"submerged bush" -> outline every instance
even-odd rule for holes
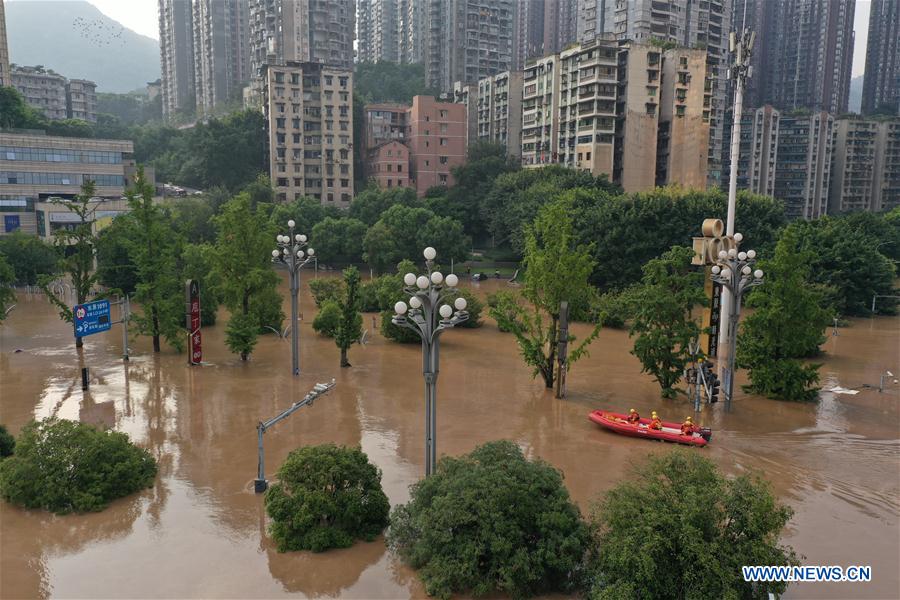
[[[52,418],[27,424],[19,436],[14,455],[0,463],[0,496],[12,503],[28,508],[42,508],[58,513],[101,511],[114,499],[125,496],[152,485],[157,471],[156,461],[147,451],[132,444],[125,433],[98,429],[94,426],[73,421]]]
[[[0,426],[0,459],[10,456],[14,453],[15,443],[15,439],[1,423]]]
[[[571,501],[559,471],[541,460],[528,461],[516,445],[508,441],[498,441],[483,445],[467,455],[440,459],[435,473],[412,486],[410,502],[394,509],[387,541],[392,550],[419,572],[429,594],[445,598],[455,593],[481,595],[498,591],[522,598],[544,592],[573,591],[590,537],[578,509]]]
[[[350,547],[358,538],[370,541],[380,534],[387,525],[390,506],[381,486],[381,473],[359,448],[340,447],[333,444],[298,448],[290,453],[278,472],[279,481],[271,486],[265,496],[265,506],[273,522],[270,530],[280,552],[303,550],[319,552],[332,548]]]

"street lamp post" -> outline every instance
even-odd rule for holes
[[[425,382],[425,448],[426,454],[425,467],[426,477],[433,472],[436,462],[436,386],[439,370],[439,338],[442,332],[468,319],[466,298],[456,297],[451,306],[448,302],[450,297],[457,294],[458,277],[452,273],[444,277],[440,272],[432,270],[436,253],[435,248],[429,247],[424,250],[428,275],[404,274],[404,291],[411,295],[408,302],[400,301],[394,305],[395,314],[391,320],[394,324],[414,331],[422,339],[423,365],[423,374]]]
[[[727,337],[728,342],[725,355],[720,357],[722,368],[722,380],[725,393],[725,409],[730,410],[732,404],[737,332],[742,296],[746,290],[763,283],[763,271],[759,269],[753,270],[756,254],[755,250],[739,251],[738,246],[742,239],[741,233],[735,233],[733,237],[736,246],[727,251],[723,250],[719,252],[717,264],[711,268],[711,279],[720,284],[730,293],[733,300],[728,306]]]
[[[300,286],[300,269],[314,259],[315,250],[307,247],[307,235],[295,233],[295,220],[288,220],[289,235],[276,235],[277,249],[272,249],[272,262],[284,264],[288,269],[290,276],[291,310],[291,319],[292,373],[296,376],[300,374],[299,359],[299,333],[297,325],[298,317],[298,294]]]

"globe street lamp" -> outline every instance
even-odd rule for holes
[[[391,320],[394,324],[414,331],[422,339],[423,373],[425,381],[425,448],[426,454],[425,467],[426,477],[434,471],[436,460],[436,386],[439,370],[439,337],[444,330],[451,328],[468,319],[467,303],[464,297],[456,297],[451,306],[449,298],[457,295],[458,277],[454,274],[444,275],[433,269],[436,250],[430,246],[423,251],[426,261],[427,275],[404,274],[404,291],[411,295],[408,302],[400,301],[394,305],[395,314]]]
[[[732,302],[726,307],[728,311],[727,332],[727,355],[721,358],[725,366],[722,371],[726,410],[730,410],[732,401],[737,332],[742,296],[747,289],[763,284],[763,270],[752,268],[756,261],[756,250],[739,251],[738,247],[742,239],[742,234],[736,232],[733,237],[735,246],[727,251],[720,250],[717,262],[711,269],[711,279],[720,284],[731,294]]]
[[[295,221],[290,219],[287,223],[289,230],[289,235],[276,235],[277,249],[272,249],[272,262],[284,264],[288,269],[290,276],[291,314],[292,373],[296,376],[300,374],[299,361],[299,333],[297,325],[298,317],[298,295],[300,284],[300,269],[314,259],[315,250],[307,247],[307,235],[295,233]]]

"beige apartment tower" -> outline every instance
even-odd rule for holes
[[[686,188],[706,189],[709,161],[711,108],[711,94],[707,89],[707,55],[705,51],[682,48],[674,48],[663,53],[659,122],[657,142],[656,180],[658,186],[676,184]]]
[[[659,121],[662,62],[662,48],[642,44],[630,43],[623,46],[618,55],[618,74],[617,121],[613,181],[621,186],[627,194],[652,189],[656,181],[656,152]]]
[[[285,202],[308,196],[319,200],[323,205],[348,208],[353,196],[352,107],[352,71],[315,63],[290,62],[284,65],[267,65],[263,67],[263,110],[267,121],[270,171],[270,176],[278,201]]]
[[[618,49],[614,36],[601,36],[576,45],[560,53],[559,113],[558,162],[566,166],[589,171],[595,176],[606,175],[611,180],[613,176],[614,158],[614,140],[616,124],[616,100],[618,81]]]
[[[193,113],[196,104],[195,93],[193,33],[193,12],[190,0],[158,0],[160,41],[162,110],[165,119],[171,119],[178,113]]]
[[[475,141],[493,142],[504,146],[508,154],[519,158],[521,150],[521,140],[523,75],[521,71],[507,71],[479,81],[477,87],[478,93],[476,105],[476,138],[469,137],[468,144],[471,145]]]
[[[833,214],[851,211],[869,211],[878,212],[888,210],[900,205],[900,118],[882,119],[843,118],[835,121],[834,154],[828,197],[828,213]]]
[[[525,62],[523,75],[522,118],[522,144],[521,159],[523,167],[537,167],[556,163],[558,157],[560,82],[560,58],[557,53]]]

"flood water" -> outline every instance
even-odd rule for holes
[[[40,511],[25,511],[0,502],[0,592],[3,598],[309,597],[398,598],[426,596],[417,576],[386,551],[382,540],[322,554],[278,553],[268,537],[262,497],[251,492],[257,466],[256,422],[272,417],[299,399],[316,383],[337,379],[334,391],[271,428],[265,437],[267,475],[270,479],[291,449],[326,442],[360,446],[383,472],[383,485],[392,505],[408,500],[408,486],[424,474],[424,412],[420,346],[395,344],[370,331],[368,344],[350,349],[351,369],[339,369],[339,349],[311,331],[312,302],[308,294],[301,299],[301,377],[290,376],[290,341],[265,335],[245,365],[223,345],[224,314],[217,327],[204,329],[204,366],[188,367],[185,354],[151,354],[148,338],[132,339],[132,360],[123,363],[120,328],[87,338],[82,359],[75,353],[70,328],[41,296],[22,296],[0,331],[0,420],[15,434],[31,419],[52,416],[104,424],[126,432],[159,460],[160,470],[153,488],[116,502],[100,513],[59,517]],[[702,451],[730,475],[758,469],[771,481],[777,496],[797,511],[784,537],[812,565],[872,565],[873,582],[793,585],[788,598],[900,598],[900,390],[895,383],[878,393],[879,375],[887,369],[900,374],[900,318],[856,319],[824,343],[823,387],[861,388],[856,396],[824,392],[817,404],[782,403],[738,393],[731,414],[720,405],[705,409],[698,421],[714,429],[713,443]],[[594,408],[659,410],[663,419],[680,420],[692,412],[687,399],[660,400],[657,386],[640,369],[625,331],[605,330],[569,375],[569,398],[556,401],[520,360],[513,337],[487,319],[483,328],[448,331],[443,335],[438,393],[438,453],[456,455],[492,439],[507,438],[562,470],[570,493],[585,512],[595,498],[622,478],[639,476],[632,465],[650,452],[670,452],[674,447],[604,432],[586,418]],[[81,362],[91,369],[90,391],[81,392]],[[492,281],[479,284],[481,293],[505,284]],[[365,315],[364,326],[371,331],[373,315]]]

